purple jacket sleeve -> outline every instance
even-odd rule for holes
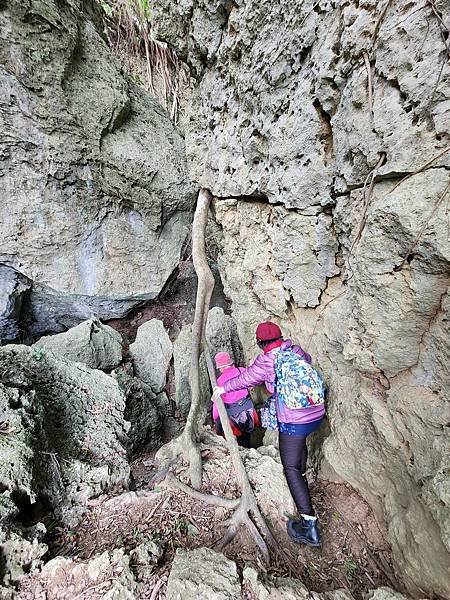
[[[291,350],[295,352],[296,354],[300,355],[303,360],[310,364],[311,364],[312,360],[310,355],[306,352],[299,346],[295,345],[291,347]]]
[[[241,375],[229,380],[224,383],[225,392],[235,391],[252,387],[262,384],[267,380],[268,372],[267,358],[270,362],[270,358],[265,355],[260,354],[250,366],[242,371]]]

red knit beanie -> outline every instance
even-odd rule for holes
[[[282,337],[282,333],[280,327],[276,324],[272,322],[268,321],[267,322],[263,322],[258,325],[256,331],[256,339],[261,341],[274,340]]]

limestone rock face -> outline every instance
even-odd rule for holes
[[[279,456],[273,447],[265,447],[257,450],[251,449],[245,452],[244,464],[250,481],[254,490],[259,506],[263,513],[272,523],[287,519],[286,515],[296,515],[296,509],[285,478]]]
[[[178,263],[181,246],[187,234],[193,197],[187,173],[183,140],[162,108],[124,75],[104,39],[98,9],[94,2],[21,1],[8,3],[0,16],[2,71],[0,78],[2,132],[0,177],[2,184],[0,260],[34,282],[27,309],[33,335],[60,331],[94,315],[105,318],[122,316],[135,304],[157,296]]]
[[[166,594],[167,600],[202,600],[206,598],[213,600],[237,600],[241,598],[241,587],[235,563],[223,555],[206,548],[199,548],[191,551],[177,550],[169,577]]]
[[[83,510],[86,500],[114,486],[123,486],[128,484],[129,468],[124,451],[129,425],[124,419],[125,398],[116,381],[106,374],[55,356],[41,348],[10,345],[0,349],[0,379],[2,383],[2,413],[14,430],[11,434],[1,436],[2,455],[10,459],[7,463],[2,460],[0,467],[2,498],[11,500],[20,507],[29,503],[33,504],[42,494],[48,499],[57,517],[70,524],[76,522]]]
[[[162,321],[155,319],[151,319],[139,327],[137,333],[135,341],[130,345],[129,352],[133,362],[135,374],[151,388],[156,393],[161,392],[166,384],[166,374],[172,355],[173,350],[172,343]]]
[[[449,254],[447,214],[450,155],[450,76],[438,17],[426,6],[420,17],[415,4],[394,0],[382,5],[378,2],[284,2],[282,6],[269,0],[212,4],[204,0],[155,3],[155,27],[160,38],[168,40],[187,61],[196,77],[186,128],[187,155],[193,178],[215,194],[215,217],[221,229],[219,268],[247,360],[255,356],[254,330],[260,319],[277,319],[285,334],[306,347],[324,374],[330,391],[328,406],[330,432],[322,447],[322,472],[348,480],[371,504],[379,520],[386,523],[396,562],[412,594],[449,596],[449,439],[450,406],[446,395],[449,385],[448,284]]]
[[[57,356],[61,356],[71,361],[80,362],[93,369],[110,370],[118,366],[122,359],[123,343],[120,333],[96,319],[92,319],[75,326],[64,333],[42,337],[33,347],[37,349],[43,348],[52,352]]]

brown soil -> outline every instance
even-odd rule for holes
[[[195,305],[194,301],[195,297],[196,281],[191,259],[189,258],[180,262],[176,276],[168,288],[159,298],[149,302],[145,306],[133,310],[124,318],[106,321],[107,324],[117,330],[131,343],[135,340],[138,327],[147,321],[154,318],[162,321],[172,340],[176,339],[183,325],[187,324],[192,322]]]
[[[225,533],[228,514],[225,509],[211,507],[180,492],[163,487],[164,472],[159,472],[152,455],[142,456],[133,463],[133,473],[138,490],[113,497],[104,496],[90,501],[84,520],[74,531],[58,530],[53,535],[52,555],[72,557],[75,562],[85,561],[102,552],[119,548],[129,551],[150,537],[164,548],[164,554],[157,567],[145,580],[141,598],[164,599],[170,565],[177,548],[212,547]],[[349,485],[316,480],[311,482],[311,490],[321,527],[324,542],[321,550],[294,544],[286,534],[286,520],[271,524],[277,542],[291,558],[295,571],[290,570],[283,559],[273,555],[271,567],[266,571],[257,549],[244,530],[223,552],[237,563],[239,571],[250,563],[264,576],[294,576],[300,579],[309,590],[321,592],[346,587],[358,600],[367,590],[386,585],[402,591],[402,586],[393,571],[390,549],[386,541],[386,533],[380,530],[369,506]],[[204,469],[204,490],[232,498],[238,495],[226,449],[222,446],[213,446],[203,449]],[[39,574],[26,578],[22,585],[20,599],[39,597],[28,595],[30,590],[41,589],[48,600],[73,597],[88,599],[102,598],[107,588],[86,590],[83,581],[75,581],[64,573],[55,589],[55,581],[43,581]],[[180,479],[185,479],[184,467],[180,464],[171,468]],[[72,588],[68,595],[68,580]]]

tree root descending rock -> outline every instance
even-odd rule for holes
[[[181,454],[189,465],[189,478],[192,486],[196,489],[201,488],[202,478],[202,465],[199,444],[199,431],[205,416],[205,408],[201,402],[199,364],[202,342],[204,335],[212,291],[214,286],[214,278],[207,262],[205,243],[205,234],[208,218],[209,208],[212,196],[208,190],[201,189],[199,193],[192,228],[192,252],[194,267],[198,278],[196,302],[192,334],[191,362],[189,380],[191,392],[191,404],[185,427],[182,434],[177,438],[162,448],[157,454],[157,460],[167,463]]]
[[[228,522],[228,530],[216,546],[220,551],[235,538],[241,524],[245,526],[259,549],[266,563],[270,563],[269,545],[282,554],[285,561],[291,562],[288,556],[281,550],[261,513],[242,460],[236,439],[232,431],[223,401],[219,396],[216,402],[232,464],[241,492],[240,499],[230,499],[201,492],[202,474],[202,466],[199,442],[199,432],[204,420],[205,408],[201,402],[199,368],[200,355],[203,350],[212,387],[216,387],[216,378],[211,355],[206,343],[205,332],[210,300],[214,284],[214,279],[206,259],[205,236],[209,207],[212,197],[208,190],[200,190],[193,225],[192,237],[194,266],[198,277],[198,283],[192,341],[192,352],[190,373],[191,405],[185,428],[181,436],[161,449],[156,456],[160,460],[172,460],[181,454],[189,464],[189,477],[192,488],[181,482],[170,472],[166,478],[167,485],[180,490],[211,505],[235,510]],[[296,569],[295,565],[290,565],[294,573]]]

